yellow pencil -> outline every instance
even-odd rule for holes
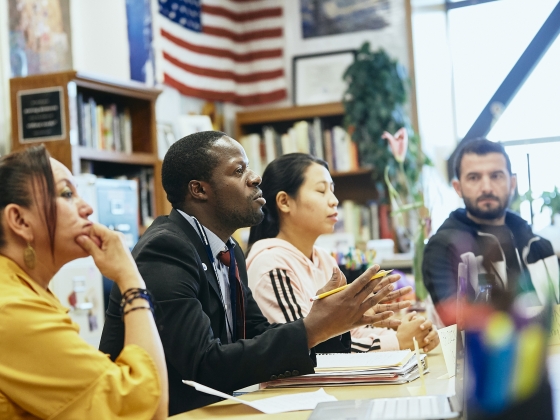
[[[324,293],[315,296],[309,299],[312,301],[319,300],[343,290],[350,285],[347,285],[349,284],[342,286]],[[369,281],[383,277],[392,272],[393,271],[392,269],[387,271],[385,270],[381,270],[373,276],[372,277]]]

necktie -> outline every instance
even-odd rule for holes
[[[243,290],[237,265],[235,259],[233,247],[232,247],[225,251],[220,252],[217,257],[220,262],[229,268],[228,273],[230,288],[231,307],[233,322],[233,334],[232,341],[234,342],[238,339],[245,339],[245,310]]]

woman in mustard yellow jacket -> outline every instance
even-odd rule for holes
[[[50,157],[42,145],[0,158],[0,420],[31,418],[60,419],[159,419],[167,416],[167,376],[164,355],[153,317],[153,301],[120,234],[87,220],[93,209],[77,195],[71,173],[65,166]],[[124,297],[121,305],[126,331],[124,348],[115,363],[79,337],[77,325],[72,322],[66,310],[48,288],[50,280],[66,262],[92,255],[99,270],[118,284]]]

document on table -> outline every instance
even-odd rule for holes
[[[453,325],[437,330],[439,336],[445,362],[447,370],[447,378],[455,377],[456,371],[456,356],[457,334],[457,324],[453,324]]]
[[[367,369],[371,370],[402,366],[408,362],[412,356],[412,351],[408,350],[359,353],[341,353],[317,354],[317,363],[316,372],[341,370],[345,371],[363,369]]]
[[[311,410],[315,409],[316,405],[321,402],[337,401],[336,398],[326,393],[322,388],[317,391],[313,392],[300,393],[261,399],[254,401],[245,401],[222,392],[213,389],[193,381],[183,380],[183,383],[193,387],[198,391],[235,401],[249,406],[266,414],[274,414],[292,411],[307,410]]]

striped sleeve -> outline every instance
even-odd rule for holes
[[[351,346],[351,353],[361,353],[373,351],[381,350],[381,344],[379,338],[358,338],[352,337]]]
[[[351,330],[351,352],[358,352],[383,351],[397,350],[401,349],[395,331],[385,328],[379,328],[367,326],[361,326],[363,327],[358,327]]]
[[[290,270],[287,270],[275,268],[262,275],[257,285],[253,290],[253,295],[262,312],[271,323],[282,323],[291,322],[306,316],[310,310],[311,304],[299,281]]]
[[[286,270],[275,269],[268,273],[277,303],[284,316],[286,322],[294,321],[298,319],[303,318],[303,314],[292,285],[291,280]]]

